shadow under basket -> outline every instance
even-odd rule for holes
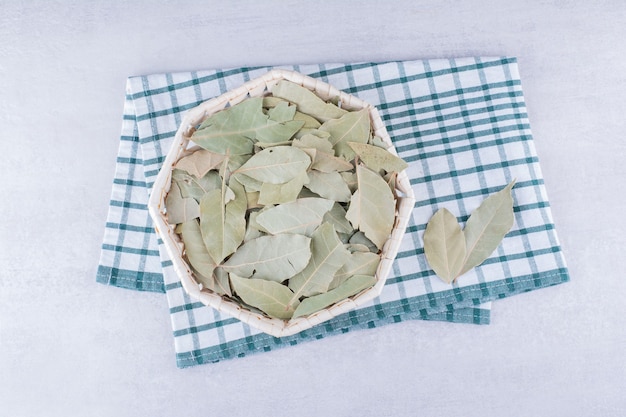
[[[288,320],[275,319],[249,310],[235,301],[202,288],[196,281],[184,257],[184,244],[167,220],[164,201],[171,185],[172,170],[178,160],[189,153],[189,149],[195,145],[189,140],[196,127],[208,116],[251,97],[265,96],[278,81],[283,79],[300,85],[310,90],[325,101],[339,97],[343,109],[356,110],[365,108],[369,110],[372,132],[387,144],[391,153],[398,155],[378,112],[375,107],[326,83],[293,71],[281,70],[272,70],[264,75],[203,103],[187,113],[180,126],[153,187],[148,206],[155,228],[165,247],[184,289],[191,298],[230,316],[234,317],[261,331],[276,337],[289,336],[312,327],[363,305],[378,296],[382,291],[397,253],[415,202],[413,192],[406,172],[397,173],[396,192],[397,197],[394,227],[381,252],[381,261],[375,274],[376,282],[374,286],[324,309],[306,316]]]

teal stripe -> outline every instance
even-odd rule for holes
[[[159,256],[158,250],[152,250],[140,248],[133,248],[125,246],[119,245],[103,244],[102,247],[103,250],[113,251],[117,253],[125,253],[138,255],[151,256]]]

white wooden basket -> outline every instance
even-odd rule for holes
[[[348,110],[369,109],[373,132],[389,145],[389,151],[397,155],[387,131],[375,107],[351,95],[345,93],[319,80],[289,70],[273,70],[222,95],[205,102],[188,112],[184,118],[175,136],[174,142],[166,158],[155,182],[149,201],[149,212],[154,222],[156,231],[162,240],[184,289],[191,298],[240,320],[266,333],[276,337],[292,335],[356,308],[372,300],[380,294],[391,269],[393,261],[397,254],[415,199],[406,172],[398,173],[396,188],[398,197],[395,224],[389,239],[383,246],[380,264],[376,273],[376,283],[373,287],[322,310],[305,317],[296,318],[287,321],[268,317],[249,310],[238,304],[208,290],[200,288],[183,256],[184,244],[174,230],[174,225],[168,224],[164,201],[170,187],[173,167],[178,160],[189,153],[188,149],[194,145],[189,139],[198,125],[207,117],[225,108],[236,104],[247,98],[267,95],[272,86],[282,79],[296,83],[307,88],[323,99],[328,100],[339,97],[342,107]]]

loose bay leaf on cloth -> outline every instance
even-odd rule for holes
[[[231,273],[230,277],[234,291],[244,302],[258,308],[270,316],[282,319],[288,319],[292,317],[294,310],[299,304],[299,300],[293,300],[293,293],[288,287],[273,281],[250,278],[243,278]]]
[[[386,182],[377,174],[359,164],[357,167],[357,179],[358,187],[350,199],[350,207],[348,208],[346,217],[352,224],[354,228],[360,230],[380,249],[388,238],[392,230],[395,217],[395,200]]]
[[[430,265],[438,276],[448,283],[452,282],[459,274],[464,264],[466,253],[465,237],[461,228],[455,216],[446,209],[442,208],[432,217],[427,226],[424,235],[424,253]]]
[[[295,178],[308,168],[311,162],[310,158],[303,150],[289,146],[279,146],[265,149],[255,154],[245,163],[232,174],[235,175],[243,174],[262,183],[280,184],[285,183]]]
[[[288,81],[281,80],[270,90],[274,96],[282,98],[296,104],[299,112],[309,115],[322,122],[331,119],[339,118],[347,112],[330,103],[326,103],[311,91],[303,87]]]
[[[305,124],[299,121],[275,122],[262,112],[263,99],[259,97],[245,100],[237,105],[227,108],[208,117],[192,135],[191,140],[200,146],[208,150],[225,155],[234,155],[249,154],[253,152],[253,145],[255,141],[266,142],[282,142],[288,140]]]
[[[300,297],[316,295],[328,291],[330,285],[336,272],[342,267],[349,258],[350,254],[343,246],[343,244],[338,238],[333,226],[328,223],[324,223],[316,229],[312,236],[311,248],[312,254],[310,261],[304,269],[289,280],[289,287],[294,293],[289,305],[293,305]]]
[[[375,276],[360,275],[356,275],[349,278],[339,286],[325,293],[306,298],[301,302],[295,310],[293,317],[305,316],[323,309],[337,302],[357,294],[361,291],[374,285],[376,282]]]
[[[325,213],[332,209],[334,202],[331,200],[320,198],[313,197],[309,198],[301,198],[289,203],[280,204],[262,211],[256,218],[256,222],[266,231],[271,234],[288,233],[302,234],[307,236],[311,236],[316,228],[321,224]]]
[[[247,242],[240,247],[222,266],[224,270],[242,277],[248,277],[282,282],[299,272],[307,265],[311,256],[310,238],[303,235],[293,234],[281,234],[274,236],[262,236]]]
[[[322,124],[319,130],[330,133],[331,137],[329,139],[334,148],[336,156],[341,156],[349,160],[353,159],[355,154],[351,147],[347,144],[350,142],[361,143],[367,143],[371,136],[370,131],[371,127],[370,124],[369,111],[366,107],[365,109],[344,114],[341,118],[330,120]]]
[[[473,211],[468,220],[463,231],[465,237],[466,255],[461,273],[462,274],[482,263],[485,259],[491,255],[514,224],[513,202],[511,191],[516,182],[514,180],[503,189],[485,199],[477,209]]]
[[[470,216],[463,231],[455,218],[446,208],[440,209],[429,221],[424,236],[424,252],[429,263],[438,276],[448,283],[452,282],[460,276],[481,263],[491,255],[499,245],[514,223],[513,202],[511,190],[516,181],[512,181],[503,189],[484,200],[481,204]]]

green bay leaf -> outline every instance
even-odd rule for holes
[[[200,209],[197,201],[192,198],[186,198],[182,197],[180,189],[176,182],[172,182],[170,189],[166,197],[165,203],[167,214],[168,223],[173,225],[183,223],[198,218],[200,215]]]
[[[322,223],[315,231],[312,235],[311,248],[312,253],[310,261],[304,269],[293,277],[289,279],[289,287],[294,293],[289,305],[294,305],[300,297],[307,297],[319,294],[328,291],[330,285],[337,271],[345,264],[351,254],[344,248],[343,244],[339,239],[333,226],[328,223]]]
[[[212,277],[216,264],[208,253],[202,237],[200,225],[197,220],[191,220],[180,225],[179,225],[184,245],[184,253],[193,269],[198,272],[201,276],[208,277]]]
[[[305,124],[300,121],[277,122],[270,119],[268,115],[264,114],[262,108],[263,100],[260,96],[244,100],[240,103],[209,116],[192,135],[191,140],[200,146],[210,151],[226,155],[240,155],[253,153],[253,145],[255,141],[268,142],[282,142],[288,140]]]
[[[376,282],[375,277],[366,275],[356,275],[351,277],[337,287],[327,292],[304,299],[295,310],[292,318],[306,316],[321,310],[347,298],[355,295],[368,288],[372,287]]]
[[[380,250],[388,238],[392,230],[395,218],[395,200],[387,184],[382,177],[360,164],[357,168],[357,179],[358,187],[350,199],[350,205],[347,211],[346,218],[350,221],[354,228],[361,230]]]
[[[349,142],[362,143],[367,143],[371,136],[371,128],[369,114],[369,110],[365,107],[364,109],[344,114],[341,118],[327,121],[318,129],[330,133],[331,137],[329,139],[333,145],[336,156],[344,157],[347,160],[352,160],[356,154],[348,144]]]
[[[308,236],[312,236],[313,232],[322,222],[324,214],[332,208],[334,202],[331,200],[311,197],[313,198],[300,198],[292,202],[281,204],[263,211],[256,218],[256,222],[266,231],[274,235],[284,233],[302,234]]]
[[[472,268],[480,264],[492,254],[513,225],[514,221],[513,202],[511,191],[515,184],[514,180],[501,190],[485,199],[477,209],[473,211],[465,226],[463,233],[465,237],[466,254],[463,267],[460,274],[463,274]]]
[[[311,239],[303,235],[289,234],[281,234],[274,236],[261,236],[242,245],[223,265],[224,270],[240,276],[282,282],[299,272],[306,266],[311,256],[311,251],[310,247]]]
[[[409,166],[405,161],[386,150],[379,147],[363,143],[348,142],[348,144],[364,164],[369,168],[375,172],[379,172],[383,170],[387,172],[401,172]]]
[[[322,172],[314,170],[310,170],[308,174],[310,182],[304,186],[324,198],[340,202],[348,202],[351,198],[351,192],[341,176],[338,172]]]
[[[265,149],[257,153],[232,174],[237,175],[242,174],[247,176],[262,183],[283,184],[295,178],[308,168],[311,162],[310,157],[303,151],[297,148],[290,146],[279,146]],[[248,190],[251,191],[259,191],[257,190]]]
[[[247,208],[246,194],[243,186],[237,181],[231,178],[230,189],[234,198],[230,201],[226,186],[219,190],[212,190],[204,196],[200,203],[200,209],[201,213],[200,224],[204,243],[209,253],[216,264],[220,264],[225,258],[234,252],[244,239],[246,227],[245,215]]]
[[[424,252],[427,260],[430,266],[441,279],[448,283],[452,282],[459,275],[465,261],[466,249],[465,236],[455,216],[446,209],[442,208],[436,212],[429,221],[424,233]]]
[[[209,171],[220,167],[226,156],[203,149],[199,149],[191,154],[182,158],[175,164],[175,168],[183,170],[197,178],[203,178]]]
[[[271,90],[272,94],[276,97],[282,98],[296,104],[299,112],[309,115],[322,122],[340,117],[347,112],[334,104],[325,102],[314,93],[306,88],[292,82],[284,80],[280,80]]]
[[[293,292],[286,286],[276,282],[258,279],[243,278],[231,273],[230,278],[234,292],[246,303],[259,309],[271,317],[288,320],[292,317],[294,310],[299,304],[299,300],[293,300]]]
[[[288,182],[281,184],[263,183],[261,186],[258,202],[263,205],[267,205],[280,204],[295,201],[297,198],[304,185],[309,183],[309,177],[306,171],[302,171],[300,174]]]

